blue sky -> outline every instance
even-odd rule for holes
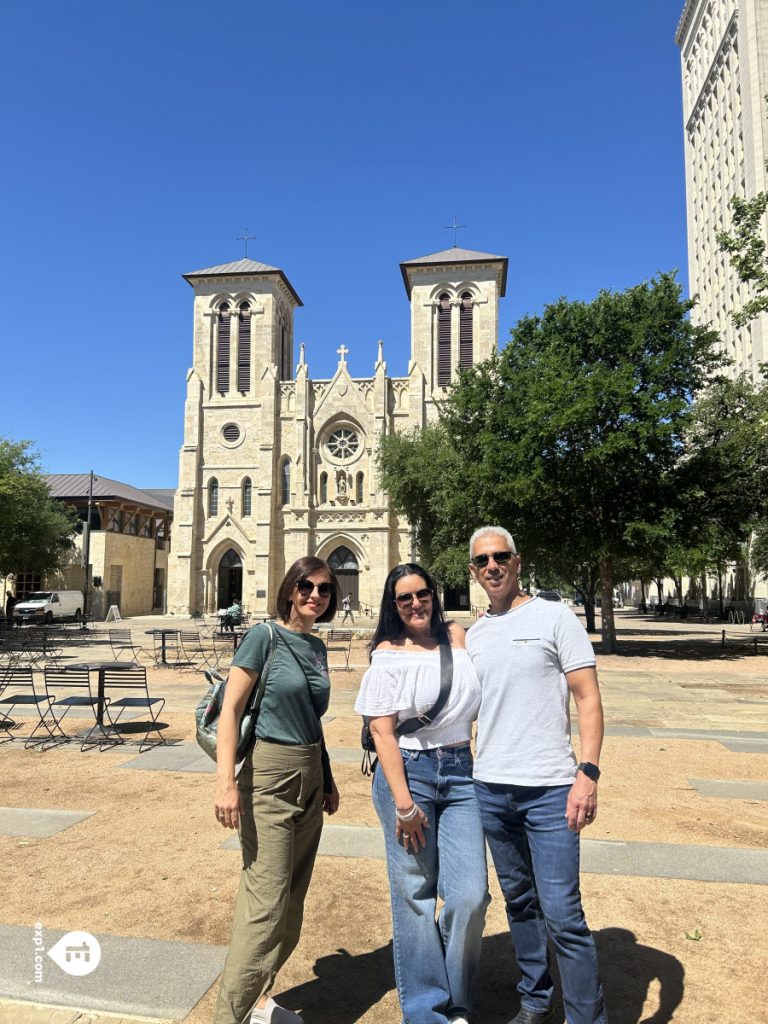
[[[96,472],[142,487],[175,486],[182,433],[185,374],[191,362],[192,291],[180,274],[241,257],[247,225],[250,257],[283,268],[305,304],[296,317],[296,341],[305,341],[311,375],[332,376],[343,341],[353,377],[372,374],[379,337],[392,375],[407,372],[409,311],[398,263],[452,245],[451,219],[464,223],[460,245],[509,256],[509,281],[500,312],[501,339],[520,316],[560,297],[589,298],[602,288],[620,289],[674,267],[687,280],[683,146],[679,57],[673,38],[683,0],[617,0],[459,3],[250,2],[204,3],[194,0],[9,4],[4,11],[4,57],[1,68],[5,146],[0,168],[0,272],[3,284],[0,435],[35,440],[47,472]]]

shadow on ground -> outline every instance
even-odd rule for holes
[[[714,661],[741,661],[755,657],[755,650],[748,636],[722,647],[720,637],[709,639],[696,639],[690,638],[664,642],[661,637],[656,641],[634,640],[624,631],[617,632],[618,650],[614,656],[642,658],[662,658],[667,660]],[[593,645],[597,655],[604,655],[602,642],[598,639],[594,639]],[[768,655],[768,644],[764,641],[758,645],[758,655]]]
[[[684,991],[684,967],[675,957],[655,948],[638,944],[633,933],[627,929],[609,928],[594,932],[601,968],[610,1024],[669,1024],[682,1000]],[[282,993],[280,1002],[289,1008],[301,1011],[306,1024],[324,1024],[331,1019],[336,1024],[354,1024],[394,986],[391,942],[374,950],[355,956],[342,949],[315,962],[316,979]],[[484,937],[481,963],[477,980],[477,1002],[472,1016],[486,1024],[506,1024],[516,1013],[520,1003],[516,988],[519,979],[508,934],[503,933]],[[653,982],[658,982],[659,1007],[651,1016],[643,1016],[643,1007]],[[558,995],[552,1024],[564,1024],[562,1005]]]

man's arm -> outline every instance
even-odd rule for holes
[[[603,712],[596,671],[592,666],[566,673],[566,679],[577,708],[577,721],[580,740],[581,760],[598,766],[604,731]],[[593,822],[597,813],[597,795],[598,783],[587,777],[584,772],[579,771],[569,794],[566,813],[569,828],[576,831]]]

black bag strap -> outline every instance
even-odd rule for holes
[[[268,655],[257,682],[252,691],[249,704],[249,709],[252,714],[258,711],[264,695],[270,671],[275,657],[277,634],[273,627],[268,621],[262,624],[267,628],[270,638]]]
[[[452,649],[447,639],[441,639],[439,643],[440,659],[440,690],[437,699],[432,707],[425,713],[420,716],[408,719],[400,724],[395,731],[398,736],[409,735],[434,722],[444,708],[449,697],[452,683],[453,669]]]

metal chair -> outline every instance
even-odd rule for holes
[[[82,752],[97,745],[99,741],[91,742],[91,736],[98,729],[104,739],[107,734],[99,721],[97,711],[98,699],[93,693],[90,681],[90,672],[87,667],[64,670],[46,667],[44,671],[44,679],[46,694],[51,699],[50,710],[54,723],[60,734],[55,740],[55,744],[69,742],[76,737],[66,734],[61,724],[68,713],[74,708],[90,708],[95,719],[95,723],[82,741],[80,748]],[[59,699],[59,694],[68,690],[77,692]],[[57,717],[56,708],[64,708]]]
[[[110,645],[115,661],[127,658],[140,666],[140,656],[143,655],[147,658],[151,657],[149,654],[141,645],[134,642],[130,629],[108,629]]]
[[[7,736],[0,743],[14,741],[15,737],[11,735],[11,731],[17,724],[12,715],[14,708],[34,708],[40,720],[23,744],[26,750],[45,743],[45,738],[34,739],[40,729],[44,729],[49,740],[57,739],[46,719],[50,711],[51,698],[47,695],[40,695],[35,691],[33,670],[29,667],[19,668],[6,668],[0,680],[0,708],[9,707],[9,714],[0,709],[0,729],[7,729]]]
[[[142,665],[131,669],[119,671],[107,668],[103,669],[105,702],[105,715],[109,723],[106,729],[104,738],[100,745],[100,751],[125,742],[121,737],[120,732],[143,731],[144,734],[139,745],[140,752],[166,742],[161,731],[166,725],[157,721],[165,703],[165,698],[151,697],[148,690],[146,670]],[[148,719],[121,723],[121,719],[125,711],[139,709],[147,711]],[[157,740],[149,743],[149,737],[152,732],[157,732]],[[117,696],[126,692],[131,695]],[[118,715],[112,715],[116,709]]]
[[[215,666],[214,651],[210,648],[206,648],[199,633],[195,631],[188,631],[180,630],[179,635],[179,650],[176,667],[181,667],[185,665],[191,665],[196,668],[203,667],[211,668]]]
[[[349,664],[351,650],[352,630],[334,629],[330,629],[327,633],[325,639],[326,647],[328,652],[340,652],[344,654],[345,660],[345,667],[347,671],[351,671]],[[330,669],[335,666],[329,666]]]

